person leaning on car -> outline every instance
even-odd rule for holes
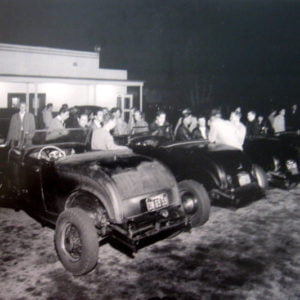
[[[91,149],[94,150],[116,150],[129,149],[128,147],[115,144],[113,137],[110,132],[112,130],[115,128],[117,122],[115,118],[111,115],[105,122],[103,126],[104,127],[97,128],[93,130],[91,144]]]
[[[12,146],[21,145],[24,141],[27,145],[32,143],[31,142],[36,128],[35,120],[33,114],[30,113],[26,111],[26,103],[24,102],[20,102],[20,110],[19,112],[14,114],[11,119],[10,122],[8,134],[7,139],[7,143]]]
[[[65,129],[65,124],[64,126],[65,121],[69,118],[69,110],[66,108],[62,107],[59,112],[57,116],[53,119],[52,120],[49,126],[46,137],[46,140],[51,140],[56,139],[63,136],[67,135],[69,133],[68,130]]]

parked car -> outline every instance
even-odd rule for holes
[[[187,180],[193,180],[204,185],[210,196],[213,204],[224,203],[232,205],[240,205],[244,202],[261,198],[267,185],[266,174],[259,166],[253,165],[251,160],[244,152],[232,147],[220,144],[214,144],[203,140],[183,142],[172,142],[163,137],[153,136],[142,136],[131,139],[129,146],[137,153],[150,156],[155,158],[166,164],[171,170],[178,181]]]
[[[175,234],[195,226],[202,225],[208,220],[210,208],[209,198],[202,186],[191,180],[182,181],[178,186],[174,177],[168,169],[157,161],[147,157],[135,154],[130,149],[119,151],[87,151],[85,143],[78,141],[70,141],[71,130],[65,134],[65,142],[62,137],[59,141],[42,141],[46,133],[42,130],[38,130],[31,146],[25,147],[8,148],[5,144],[0,146],[0,190],[2,195],[20,198],[25,205],[24,209],[38,219],[55,225],[55,245],[58,256],[66,269],[76,275],[84,274],[90,271],[97,263],[99,240],[106,237],[111,237],[130,247],[132,251],[137,251],[141,244],[146,240],[153,237],[158,237],[163,233]]]
[[[0,140],[4,141],[6,139],[9,127],[10,121],[11,118],[14,113],[18,112],[18,109],[14,108],[0,108]]]
[[[267,174],[269,183],[274,186],[281,188],[293,188],[300,182],[300,164],[299,147],[297,151],[297,146],[293,144],[291,136],[287,134],[282,134],[281,137],[276,137],[260,136],[246,139],[244,145],[244,150],[251,158],[254,162],[262,167]],[[295,138],[294,142],[296,142]]]
[[[282,132],[275,135],[281,140],[283,144],[289,146],[293,148],[297,151],[298,157],[299,160],[300,158],[300,130],[298,131],[292,131]]]

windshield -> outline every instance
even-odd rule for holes
[[[54,144],[63,143],[69,143],[88,144],[91,138],[92,131],[90,129],[76,128],[63,128],[65,129],[54,130],[40,129],[36,130],[30,135],[26,135],[22,136],[20,140],[13,145],[18,148],[22,148],[27,147],[34,145]]]

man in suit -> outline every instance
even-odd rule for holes
[[[195,139],[204,139],[204,140],[208,139],[208,132],[207,127],[206,120],[205,116],[201,115],[199,115],[198,118],[198,122],[197,127],[193,130],[192,134],[192,138]]]
[[[33,114],[30,113],[26,111],[26,103],[24,102],[20,102],[19,112],[14,114],[11,119],[7,138],[7,142],[12,146],[16,146],[25,145],[23,144],[29,145],[32,143],[32,139],[34,135],[36,127],[35,120]]]

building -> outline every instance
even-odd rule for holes
[[[30,111],[37,115],[39,109],[50,102],[54,104],[54,110],[58,110],[63,103],[67,103],[69,106],[80,105],[95,105],[104,106],[110,108],[116,106],[120,106],[127,115],[129,110],[133,105],[133,96],[128,94],[128,87],[135,87],[139,90],[138,94],[138,99],[135,99],[135,106],[138,106],[142,111],[143,105],[143,81],[130,81],[126,70],[106,69],[100,67],[100,52],[75,51],[42,47],[38,47],[4,44],[0,44],[0,108],[10,108],[18,105],[21,100],[25,100]]]

